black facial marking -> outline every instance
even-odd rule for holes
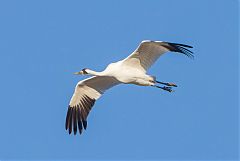
[[[84,74],[88,74],[86,71],[87,68],[83,68],[85,69],[82,69],[83,73]]]

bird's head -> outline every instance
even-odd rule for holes
[[[73,74],[80,75],[85,75],[89,74],[89,69],[87,68],[83,68],[85,69],[80,70],[82,71],[76,72]]]

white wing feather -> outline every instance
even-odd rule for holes
[[[67,114],[65,128],[69,130],[69,135],[72,131],[72,127],[74,131],[74,134],[76,134],[78,128],[81,135],[83,128],[86,129],[87,125],[87,117],[92,107],[97,99],[99,99],[102,94],[108,89],[120,83],[120,82],[115,79],[111,77],[105,76],[95,76],[81,81],[76,85],[75,90],[75,91],[72,97],[68,108],[68,112]]]
[[[182,53],[190,57],[193,57],[192,52],[184,47],[187,47],[192,48],[192,47],[187,45],[181,44],[171,43],[159,41],[154,41],[144,40],[146,41],[142,41],[136,50],[130,55],[125,59],[124,58],[123,62],[125,65],[137,68],[145,72],[153,65],[160,56],[169,51],[178,52]]]

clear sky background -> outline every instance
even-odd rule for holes
[[[70,1],[47,0],[43,1],[36,1],[0,0],[0,71],[1,75],[0,94],[1,101],[0,114],[0,160],[14,159],[29,160],[35,159],[62,160],[101,160],[110,159],[131,160],[135,159],[156,160],[238,160],[238,120],[238,93],[239,87],[238,52],[238,9],[239,5],[237,0],[137,0]],[[120,60],[129,55],[143,39],[158,40],[194,45],[195,59],[192,60],[183,55],[172,53],[165,54],[149,71],[149,75],[155,75],[159,80],[173,82],[179,85],[174,93],[169,93],[156,88],[127,85],[118,86],[106,92],[102,98],[96,103],[88,118],[88,127],[83,135],[68,135],[64,128],[67,107],[76,83],[87,77],[72,75],[85,67],[100,71],[104,69],[108,63]]]

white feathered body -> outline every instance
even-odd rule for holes
[[[134,84],[142,86],[149,86],[155,84],[153,83],[155,78],[146,74],[143,70],[136,68],[133,66],[128,66],[128,64],[124,62],[124,60],[109,64],[105,70],[103,71],[103,75],[111,76],[113,77],[120,82],[126,84]]]

